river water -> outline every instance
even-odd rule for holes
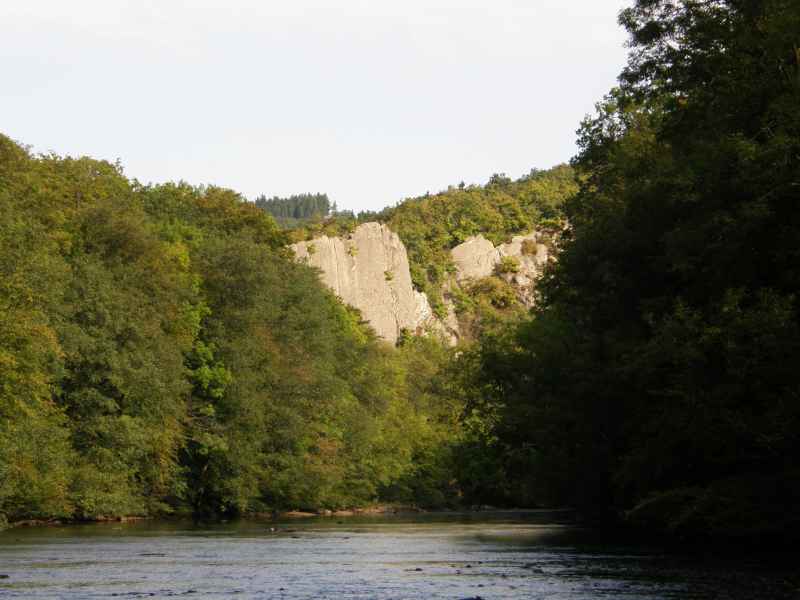
[[[120,523],[7,530],[0,534],[0,577],[0,598],[154,598],[395,599],[546,599],[573,600],[595,598],[654,599],[800,599],[800,563],[785,555],[770,555],[746,549],[733,553],[677,551],[609,540],[608,533],[600,534],[571,525],[563,513],[532,512],[523,513],[327,518],[278,522],[247,521],[208,526],[171,522]]]

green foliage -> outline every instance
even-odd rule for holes
[[[433,341],[410,340],[398,351],[377,340],[356,311],[346,307],[319,282],[316,271],[293,262],[285,246],[288,239],[266,212],[230,190],[175,184],[143,186],[125,179],[119,166],[84,158],[36,157],[0,135],[0,517],[2,521],[54,516],[87,519],[120,515],[188,511],[208,518],[278,508],[333,508],[366,504],[388,497],[439,506],[459,493],[452,481],[449,454],[456,429],[457,402],[446,400],[434,386],[450,352]]]
[[[576,192],[578,186],[572,169],[564,164],[545,171],[534,171],[516,181],[496,175],[484,186],[452,187],[438,194],[408,200],[384,212],[383,217],[392,230],[397,232],[408,250],[412,279],[416,288],[427,293],[432,306],[439,316],[443,316],[442,287],[454,269],[450,257],[450,250],[470,237],[480,233],[496,245],[509,241],[514,234],[526,233],[537,227],[542,219],[560,217],[562,204]]]
[[[323,219],[314,220],[297,223],[285,231],[292,242],[305,241],[321,236],[336,237],[346,237],[353,232],[359,222],[350,212],[340,212]]]
[[[449,251],[470,237],[480,233],[495,244],[507,242],[515,234],[526,233],[535,228],[557,231],[561,229],[562,209],[564,203],[576,193],[578,186],[573,168],[567,165],[559,165],[548,170],[535,170],[515,181],[501,175],[494,175],[485,186],[453,186],[438,194],[412,198],[379,212],[361,212],[356,219],[351,215],[341,214],[316,223],[307,223],[290,230],[289,235],[293,241],[309,240],[322,235],[333,236],[347,236],[359,223],[374,221],[385,223],[400,236],[408,252],[412,282],[415,288],[426,293],[435,314],[441,318],[446,316],[443,287],[454,270]]]
[[[72,474],[73,456],[63,411],[52,400],[52,382],[60,375],[63,352],[55,330],[57,299],[68,279],[68,266],[60,255],[61,248],[68,247],[68,236],[49,227],[59,216],[54,210],[42,211],[40,220],[34,216],[38,211],[38,203],[49,197],[59,203],[59,198],[43,185],[33,197],[22,195],[31,187],[31,175],[25,168],[30,160],[26,151],[0,135],[0,520],[70,514],[71,505],[67,487]]]
[[[794,2],[675,2],[640,0],[620,15],[634,49],[618,89],[611,92],[579,130],[580,153],[573,163],[584,176],[580,191],[564,208],[569,222],[559,259],[542,284],[542,302],[531,319],[497,337],[486,337],[476,352],[471,402],[492,426],[492,433],[504,446],[502,456],[508,470],[514,453],[529,453],[524,477],[549,501],[576,505],[588,513],[629,513],[634,521],[686,535],[790,535],[799,531],[797,521],[785,517],[796,494],[796,457],[800,451],[798,308],[800,220],[796,205],[800,168],[800,90],[795,49],[800,28],[800,5]]]
[[[526,239],[522,241],[521,248],[521,254],[528,256],[535,256],[538,251],[537,245],[535,241],[530,239]]]
[[[283,226],[295,226],[308,220],[321,219],[328,216],[332,209],[336,212],[335,204],[332,206],[327,194],[310,194],[306,193],[282,198],[276,196],[268,199],[263,194],[254,201],[256,206],[273,216],[278,223]]]
[[[464,434],[460,418],[463,405],[462,393],[449,372],[452,362],[453,352],[432,337],[405,336],[397,350],[401,370],[405,402],[400,408],[392,435],[396,444],[405,446],[407,461],[403,470],[393,479],[383,481],[379,495],[386,500],[418,504],[424,507],[437,508],[460,505],[463,501],[463,487],[466,482],[456,479],[456,468],[459,445]]]
[[[516,293],[513,287],[503,280],[496,277],[486,277],[471,284],[468,288],[468,292],[475,301],[479,303],[487,303],[497,309],[505,309],[517,305]]]
[[[519,273],[520,263],[518,258],[511,256],[503,256],[495,268],[495,273],[499,275],[508,274]]]

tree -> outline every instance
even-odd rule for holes
[[[795,37],[800,27],[800,6],[784,0],[710,2],[639,0],[619,18],[630,34],[631,55],[619,88],[611,92],[579,130],[580,153],[573,162],[583,184],[564,209],[570,223],[559,259],[541,286],[542,302],[534,316],[500,344],[483,342],[476,385],[489,383],[499,417],[494,432],[513,451],[535,448],[530,474],[556,500],[577,505],[587,512],[630,511],[630,518],[675,531],[723,535],[797,531],[797,522],[786,516],[800,486],[792,458],[800,449],[797,369],[800,349],[797,343],[799,264],[795,240],[800,236],[800,217],[795,207],[800,176],[800,117],[795,109],[800,98]]]

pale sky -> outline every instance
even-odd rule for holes
[[[122,161],[127,175],[143,182],[177,180],[230,187],[250,197],[324,191],[344,209],[375,209],[459,182],[482,183],[498,171],[513,177],[568,160],[575,152],[575,133],[580,121],[614,84],[626,58],[625,35],[616,23],[616,15],[630,0],[188,0],[1,0],[0,5],[0,131],[38,151]]]

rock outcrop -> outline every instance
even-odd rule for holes
[[[455,269],[455,278],[444,285],[446,316],[440,320],[434,315],[426,295],[413,289],[406,248],[398,236],[384,225],[372,222],[360,225],[347,237],[321,237],[308,241],[296,243],[291,246],[298,260],[319,269],[322,281],[346,303],[358,309],[380,337],[394,344],[403,329],[415,334],[433,330],[454,345],[461,336],[459,322],[449,291],[455,286],[464,286],[481,278],[498,275],[515,286],[519,300],[525,305],[532,306],[534,301],[534,286],[550,256],[545,235],[537,232],[513,237],[511,242],[495,246],[481,235],[474,236],[452,249],[451,254]],[[513,257],[513,269],[500,272],[504,257]]]
[[[468,238],[465,242],[451,249],[451,257],[456,268],[456,280],[460,282],[470,279],[478,279],[492,275],[495,267],[500,261],[498,249],[488,240],[481,235]]]
[[[298,260],[320,269],[323,282],[346,303],[358,309],[380,337],[394,344],[403,328],[415,333],[420,333],[427,326],[433,325],[435,320],[426,295],[413,289],[406,249],[399,237],[385,226],[378,223],[366,223],[359,226],[346,238],[324,236],[309,241],[296,243],[291,246]]]
[[[456,281],[460,284],[490,276],[496,273],[505,256],[514,259],[516,270],[500,273],[502,277],[517,287],[521,302],[529,306],[533,304],[533,284],[541,274],[551,255],[548,245],[544,243],[545,235],[539,232],[533,232],[526,235],[514,236],[511,242],[495,246],[481,235],[471,237],[451,250],[452,259],[456,269]]]

